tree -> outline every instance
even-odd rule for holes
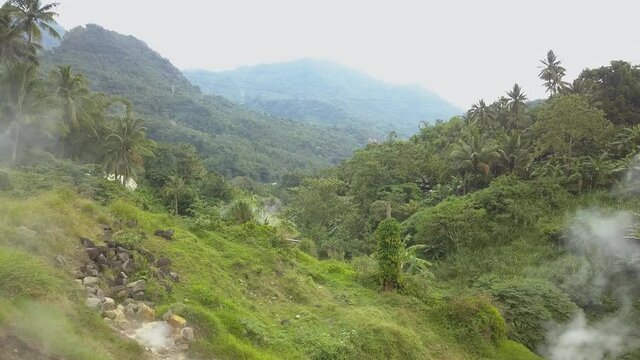
[[[0,9],[0,64],[9,65],[14,65],[18,62],[28,60],[35,62],[35,47],[29,48],[25,40],[21,29],[13,25],[11,14],[12,8],[5,4]]]
[[[482,98],[478,103],[473,105],[467,113],[467,118],[470,124],[476,124],[483,128],[487,127],[491,121],[495,118],[492,107],[486,105],[485,101]]]
[[[550,97],[560,93],[569,87],[569,84],[561,79],[565,76],[566,70],[561,64],[552,50],[548,50],[546,59],[540,60],[543,65],[538,76],[544,81],[544,85],[547,89],[546,91],[550,93]]]
[[[28,63],[17,63],[4,72],[2,82],[3,97],[5,101],[4,111],[10,121],[11,137],[11,161],[14,166],[17,160],[19,142],[21,129],[24,123],[32,122],[43,113],[43,109],[45,96],[42,90],[42,82],[37,76],[37,69],[35,65]]]
[[[461,174],[478,172],[485,176],[489,175],[491,166],[499,157],[497,146],[479,133],[478,129],[471,128],[453,147],[453,149],[449,154],[449,158],[452,162],[453,167]]]
[[[62,120],[63,126],[61,133],[63,148],[63,155],[70,156],[70,134],[75,130],[79,129],[82,123],[88,123],[89,127],[93,126],[91,116],[89,116],[85,108],[90,106],[89,90],[87,86],[85,78],[80,74],[74,74],[71,70],[71,66],[58,66],[50,72],[50,80],[54,88],[53,94],[60,104],[62,109]]]
[[[606,117],[615,125],[621,125],[632,126],[640,123],[640,66],[631,64],[624,61],[611,61],[610,66],[606,66],[595,69],[585,69],[574,82],[574,91],[580,94],[587,96],[592,104],[606,113]]]
[[[522,90],[522,88],[516,83],[511,91],[507,91],[508,99],[507,106],[510,113],[509,121],[506,126],[507,130],[513,130],[517,125],[526,108],[525,101],[527,101],[527,97]]]
[[[178,202],[179,198],[189,193],[190,189],[182,178],[177,176],[171,176],[162,189],[162,195],[173,200],[174,209],[174,213],[177,217],[179,214]]]
[[[40,0],[9,0],[7,3],[11,15],[15,20],[15,26],[19,28],[26,34],[27,40],[27,47],[31,46],[34,40],[39,43],[42,38],[42,30],[46,31],[55,38],[59,39],[60,35],[50,24],[55,22],[55,18],[58,14],[53,11],[59,4],[58,3],[42,4]]]
[[[521,132],[517,130],[514,130],[508,133],[503,133],[499,139],[498,150],[497,150],[501,162],[508,171],[513,171],[514,169],[519,163],[523,156],[528,143],[524,140]]]
[[[378,264],[381,279],[383,287],[383,291],[387,292],[393,290],[399,285],[401,278],[401,269],[404,246],[400,236],[400,224],[394,219],[390,218],[382,221],[378,226],[375,233],[375,237],[377,245],[376,257]]]
[[[541,106],[538,115],[538,119],[533,129],[537,136],[537,150],[540,155],[549,154],[562,157],[566,164],[575,156],[596,154],[606,143],[611,125],[605,117],[604,112],[589,105],[585,98],[579,95],[562,95],[553,98],[547,103]]]
[[[109,174],[113,173],[116,179],[120,180],[124,186],[130,178],[135,178],[138,170],[143,164],[143,156],[152,154],[151,148],[154,143],[146,138],[146,129],[143,125],[143,120],[138,118],[133,118],[130,109],[127,109],[126,114],[116,120],[105,139],[104,156],[103,162],[106,170]]]

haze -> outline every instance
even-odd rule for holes
[[[391,1],[386,2],[325,0],[321,1],[280,0],[266,1],[251,0],[219,1],[185,0],[178,2],[106,0],[61,0],[59,23],[68,29],[88,23],[95,23],[115,31],[136,36],[181,68],[221,70],[260,63],[286,61],[304,57],[323,58],[356,68],[391,83],[418,83],[434,91],[458,106],[466,108],[481,98],[492,100],[502,95],[516,82],[521,84],[530,99],[545,97],[538,75],[539,60],[552,48],[562,61],[571,80],[584,68],[603,66],[614,58],[640,63],[640,51],[637,46],[636,17],[640,6],[634,1],[511,1]]]

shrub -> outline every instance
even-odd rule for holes
[[[404,248],[404,245],[400,237],[400,227],[398,222],[394,219],[386,219],[380,223],[376,230],[375,235],[377,245],[376,258],[379,266],[381,281],[385,292],[392,290],[398,286],[400,282],[401,262],[401,254]]]

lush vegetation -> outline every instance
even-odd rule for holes
[[[170,259],[180,280],[168,286],[153,275],[157,269],[145,259],[130,277],[148,282],[146,295],[162,314],[169,309],[189,320],[197,338],[188,351],[192,358],[250,359],[536,359],[545,354],[549,325],[569,322],[581,310],[594,322],[622,312],[626,323],[634,330],[638,320],[637,251],[584,267],[603,254],[599,243],[582,253],[572,252],[570,219],[582,207],[601,207],[592,218],[605,218],[612,209],[640,212],[640,200],[627,191],[637,191],[637,157],[640,135],[634,89],[640,88],[640,68],[620,61],[596,70],[585,70],[572,84],[564,80],[565,69],[552,51],[541,62],[540,77],[550,97],[532,105],[518,83],[492,104],[481,100],[463,116],[423,127],[409,141],[400,141],[392,132],[383,143],[370,144],[337,166],[310,175],[306,154],[324,154],[330,143],[298,153],[303,162],[283,164],[302,142],[290,147],[271,146],[274,172],[262,172],[246,154],[217,163],[210,142],[212,133],[229,155],[238,148],[224,141],[254,138],[310,130],[321,139],[330,131],[270,118],[262,117],[219,99],[201,96],[172,66],[135,40],[92,26],[71,31],[53,57],[73,64],[40,66],[42,30],[55,37],[55,5],[33,0],[7,1],[0,10],[1,152],[0,193],[0,349],[6,350],[6,339],[15,339],[54,359],[141,359],[149,355],[137,343],[123,339],[96,314],[84,306],[85,291],[74,284],[73,273],[88,255],[78,247],[78,237],[90,237],[102,244],[105,228],[123,242]],[[102,48],[131,50],[99,57],[87,71],[95,86],[77,69]],[[636,228],[616,229],[629,241],[637,241]],[[270,181],[278,173],[280,185],[259,183],[243,174]],[[172,229],[172,241],[156,235],[158,229]],[[622,358],[637,359],[639,354],[629,345]],[[633,330],[625,341],[632,345],[639,342]],[[133,47],[145,55],[132,58]],[[604,269],[609,281],[602,286]]]
[[[206,93],[219,95],[266,113],[321,125],[337,126],[342,128],[366,130],[369,136],[379,139],[389,132],[394,131],[406,139],[417,131],[419,122],[433,122],[439,119],[446,119],[463,112],[431,92],[420,87],[396,86],[381,82],[367,75],[331,62],[311,59],[303,59],[287,63],[258,65],[217,73],[197,70],[185,71],[185,76]]]

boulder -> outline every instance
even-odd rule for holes
[[[138,303],[138,308],[136,313],[138,316],[146,321],[154,321],[155,319],[155,310],[143,303]]]
[[[100,250],[94,247],[87,247],[85,250],[90,260],[95,261],[98,257],[100,254]]]
[[[181,329],[185,327],[187,323],[185,319],[178,315],[173,314],[168,317],[166,321],[170,325],[174,328]]]
[[[127,273],[131,273],[135,272],[136,268],[135,263],[133,259],[129,259],[122,264],[121,269],[123,272]]]
[[[116,314],[117,314],[116,310],[106,310],[105,312],[104,310],[102,316],[104,317],[112,320],[116,318]]]
[[[160,257],[155,263],[156,267],[160,268],[161,269],[168,269],[171,265],[172,263],[170,259],[165,257]]]
[[[192,328],[188,327],[185,327],[180,330],[180,336],[183,341],[190,343],[194,341],[195,339],[194,332]]]
[[[100,288],[98,287],[95,293],[96,296],[102,300],[106,298],[105,292]]]
[[[94,310],[97,310],[101,308],[101,303],[102,303],[100,299],[96,297],[90,297],[86,299],[85,304],[90,308]]]
[[[117,259],[123,263],[129,260],[130,258],[130,257],[129,253],[121,252],[117,254]]]
[[[172,240],[172,238],[174,234],[174,230],[170,229],[164,230],[159,229],[154,232],[154,235],[165,239],[168,240]]]
[[[116,309],[116,305],[115,301],[111,298],[105,297],[102,303],[102,309],[105,311],[114,310]]]
[[[94,286],[99,284],[101,280],[100,278],[92,276],[85,276],[83,280],[83,285],[88,286]]]
[[[126,285],[126,288],[133,293],[139,292],[143,292],[146,288],[146,284],[145,280],[137,280]]]

